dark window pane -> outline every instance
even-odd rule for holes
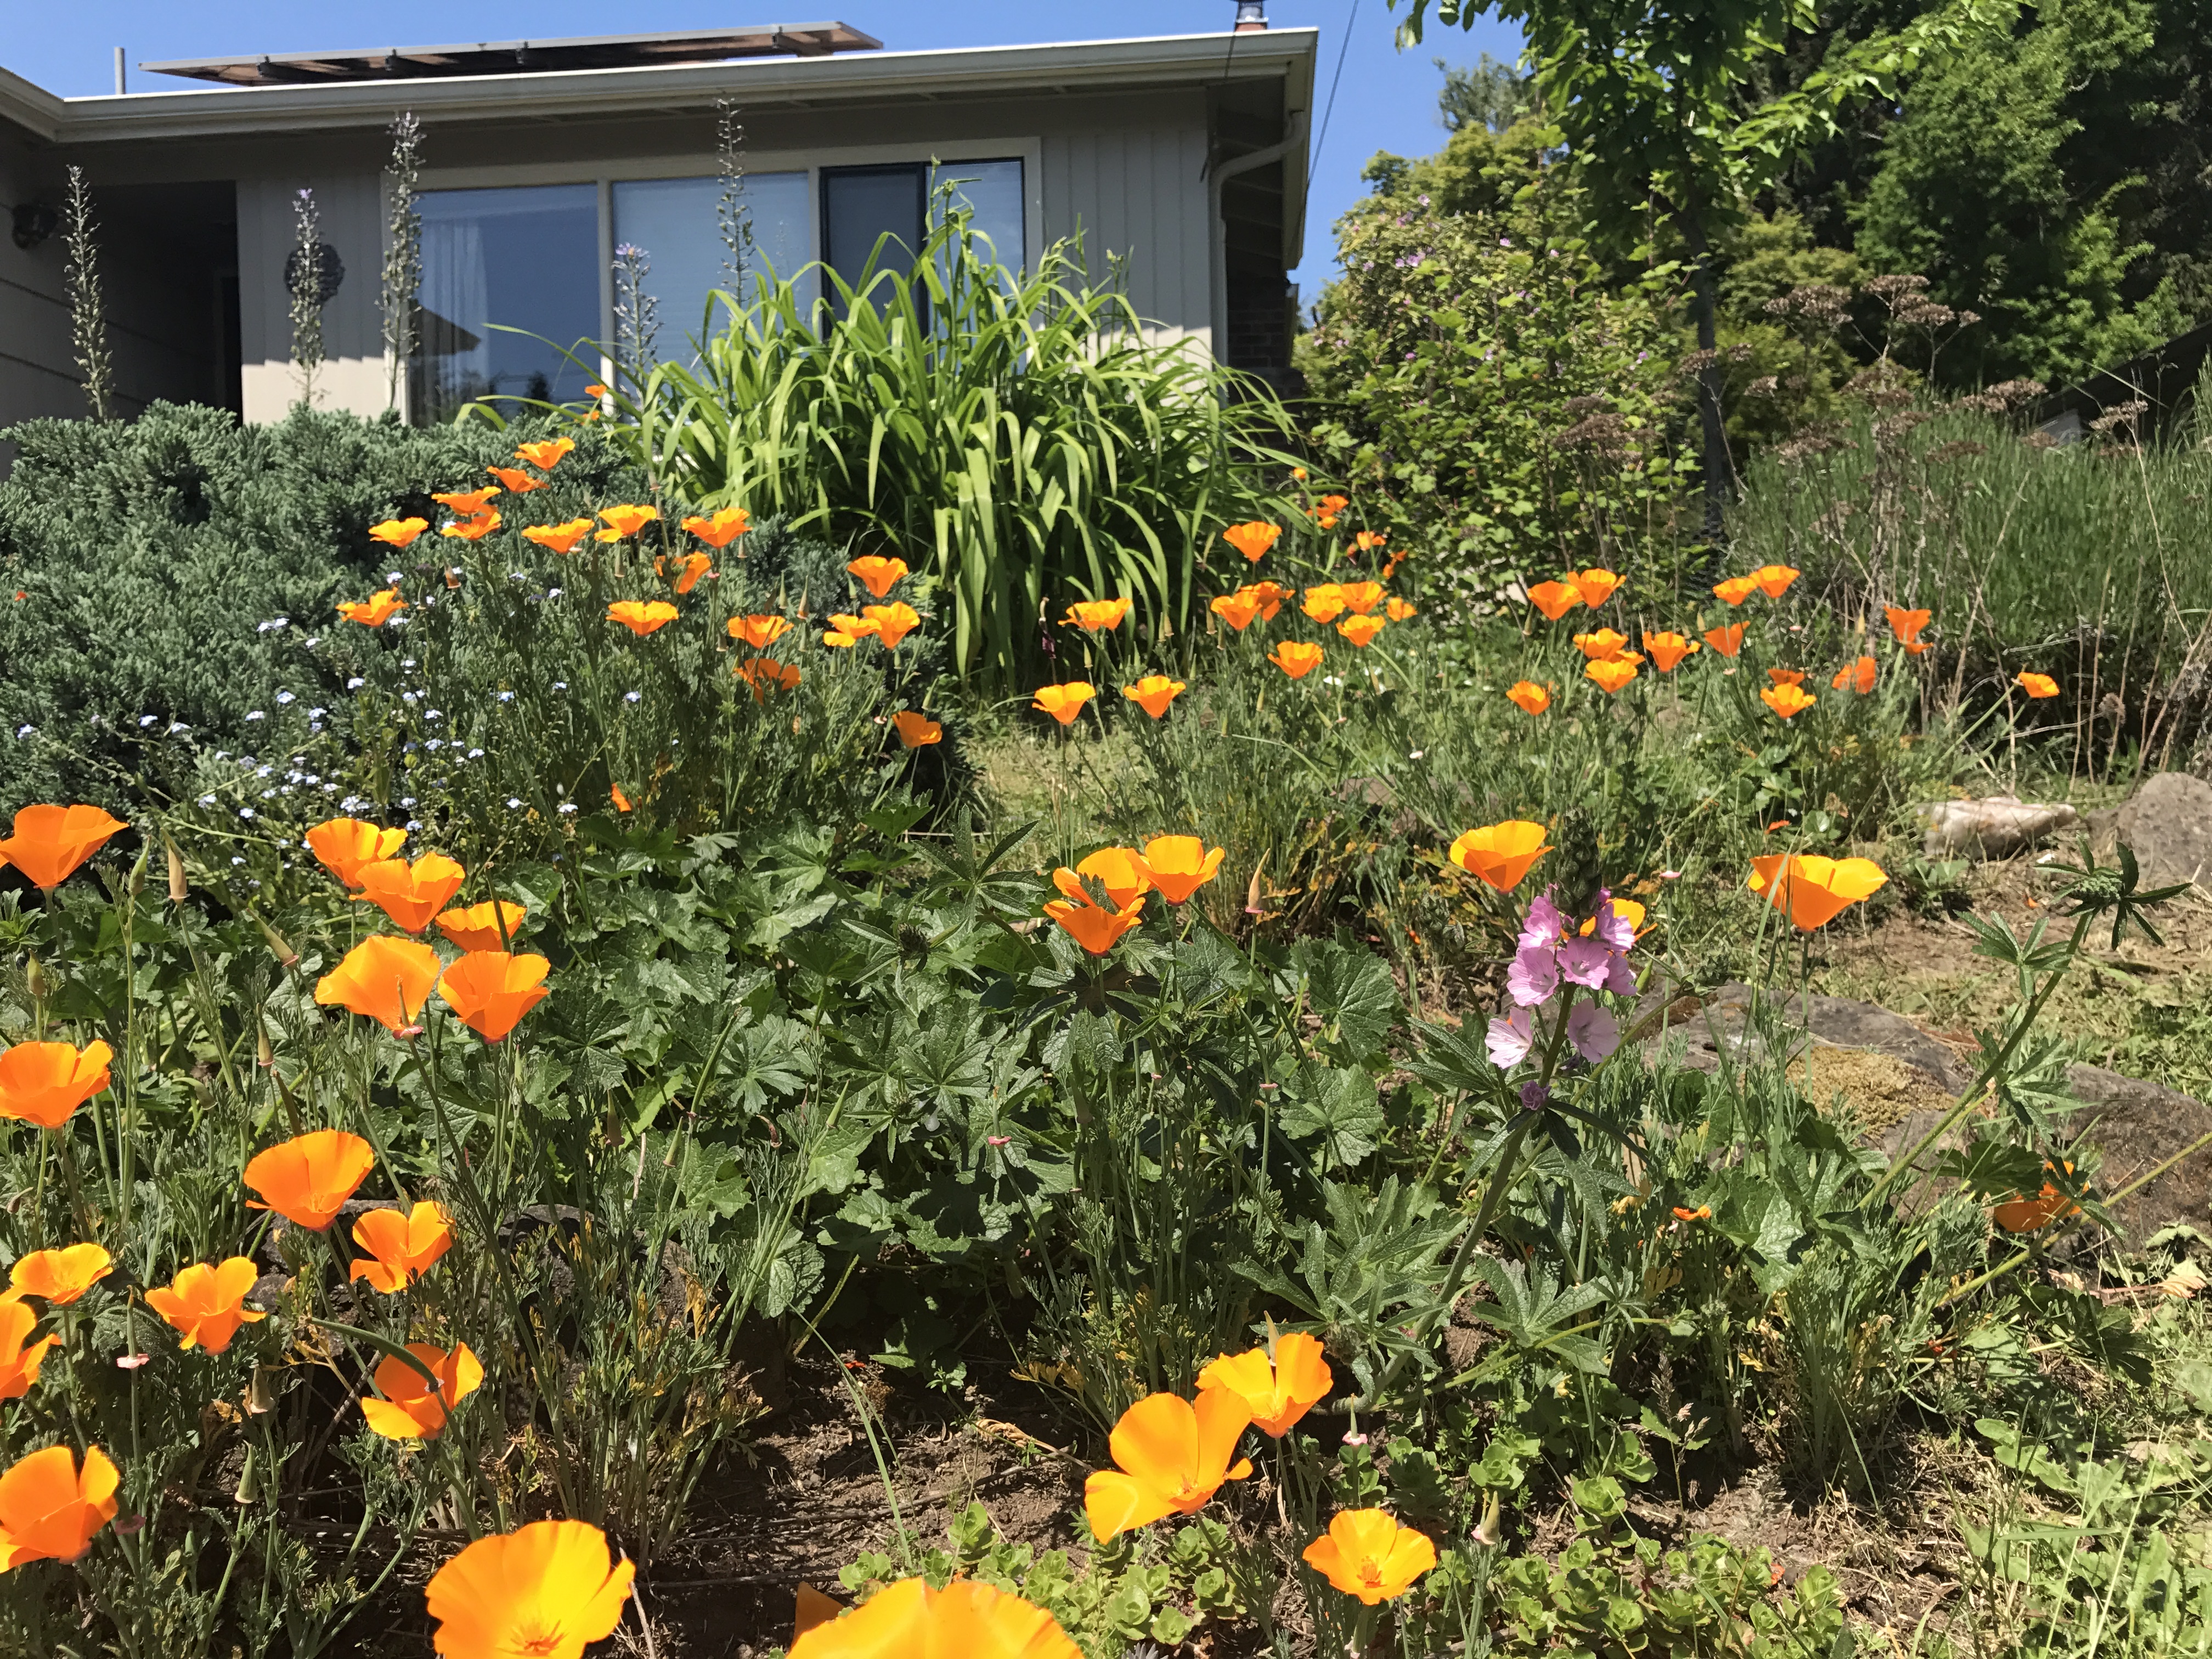
[[[848,283],[856,283],[872,258],[878,270],[911,270],[922,241],[925,205],[924,165],[916,163],[886,167],[825,169],[822,174],[823,260]],[[880,240],[887,235],[895,240],[878,251]]]
[[[471,398],[503,396],[574,401],[598,374],[596,346],[586,343],[574,363],[561,350],[593,341],[599,332],[599,218],[595,185],[426,191],[421,198],[422,271],[412,403],[418,421],[443,421]]]
[[[942,162],[937,167],[932,191],[951,185],[951,206],[969,211],[973,232],[988,243],[988,252],[979,244],[977,250],[1009,271],[1018,271],[1025,266],[1025,200],[1021,159]]]

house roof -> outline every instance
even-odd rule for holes
[[[141,70],[235,86],[290,85],[645,66],[781,55],[816,58],[842,51],[880,49],[883,42],[839,21],[657,33],[356,49],[141,63]]]
[[[1310,102],[1317,31],[1286,30],[941,50],[892,52],[449,76],[424,78],[191,88],[64,99],[0,69],[0,117],[47,143],[79,145],[383,127],[403,106],[428,123],[619,115],[708,106],[724,96],[738,96],[750,107],[824,108],[899,100],[923,101],[1199,84],[1227,77],[1288,77],[1291,112]]]

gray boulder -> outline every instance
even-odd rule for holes
[[[2094,848],[2102,856],[2110,856],[2118,843],[2124,841],[2134,851],[2144,884],[2154,886],[2188,881],[2212,890],[2212,784],[2184,772],[2165,772],[2154,775],[2126,801],[2116,808],[2092,813],[2088,819]]]
[[[1975,799],[1932,802],[1916,810],[1928,825],[1923,838],[1923,854],[1931,859],[1958,857],[2002,859],[2026,850],[2052,833],[2076,826],[2081,822],[2078,812],[2069,805],[2027,803],[2008,794]]]

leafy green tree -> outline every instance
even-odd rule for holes
[[[1712,0],[1686,6],[1659,0],[1498,0],[1494,8],[1463,0],[1436,0],[1439,21],[1467,27],[1486,9],[1523,26],[1540,96],[1588,188],[1594,229],[1603,242],[1656,248],[1662,229],[1689,261],[1698,330],[1706,538],[1718,540],[1730,473],[1723,424],[1716,240],[1803,145],[1833,131],[1840,112],[1869,96],[1895,97],[1899,77],[1929,55],[2011,16],[2014,0],[1956,0],[1892,32],[1842,44],[1793,88],[1761,97],[1791,31],[1808,31],[1818,22],[1815,0]],[[1419,40],[1430,0],[1407,0],[1401,43]]]

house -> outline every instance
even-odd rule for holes
[[[720,107],[739,119],[751,264],[789,274],[816,259],[854,274],[888,234],[891,255],[916,240],[933,189],[953,189],[1009,267],[1079,232],[1094,276],[1122,261],[1129,297],[1157,332],[1268,378],[1286,371],[1296,300],[1285,280],[1302,247],[1315,32],[1267,29],[1261,5],[1244,0],[1221,33],[967,50],[895,52],[843,22],[142,64],[184,88],[64,100],[0,70],[0,201],[14,232],[0,245],[0,422],[85,410],[70,337],[61,211],[72,166],[91,185],[106,325],[122,413],[161,398],[227,405],[251,422],[279,417],[301,395],[291,358],[295,291],[322,300],[318,405],[379,413],[398,395],[411,419],[434,419],[483,393],[574,397],[596,373],[594,343],[572,359],[550,345],[614,339],[617,246],[640,248],[666,356],[697,334],[710,289],[726,282]],[[387,240],[389,129],[404,112],[422,124],[418,349],[404,374],[386,361],[380,285]],[[295,210],[310,190],[324,246],[312,263],[301,257]]]

